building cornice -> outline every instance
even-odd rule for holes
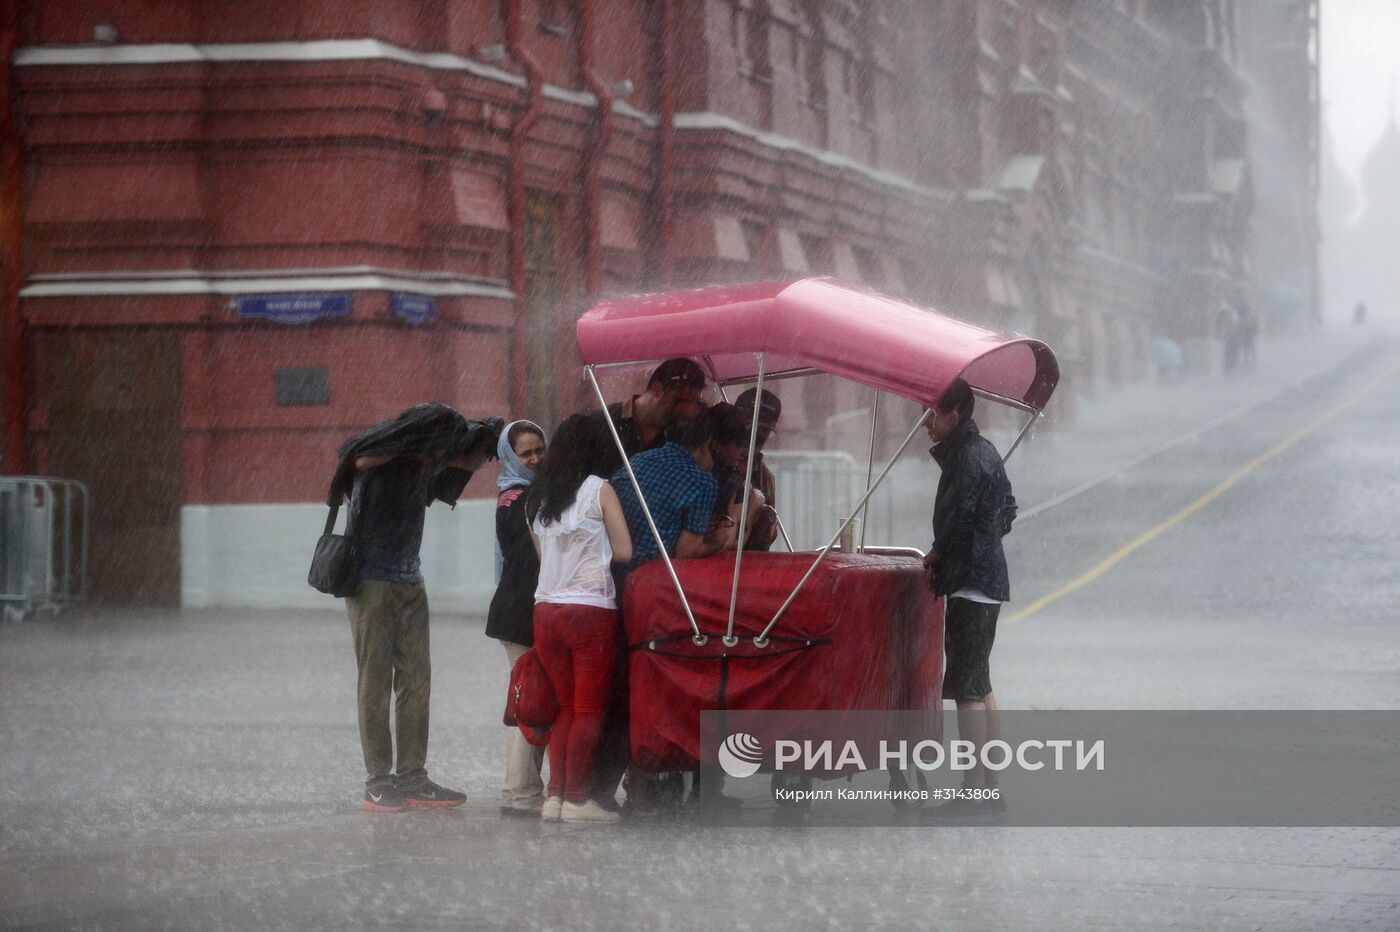
[[[675,123],[677,130],[708,131],[725,131],[751,139],[766,147],[781,151],[796,152],[827,166],[854,172],[885,186],[897,188],[944,201],[952,201],[951,192],[924,186],[902,176],[871,167],[849,157],[826,150],[821,150],[792,139],[751,127],[725,115],[706,112],[691,112],[676,114]]]
[[[31,46],[17,50],[14,60],[15,67],[94,67],[265,62],[293,62],[390,61],[427,69],[462,72],[487,80],[523,89],[526,83],[521,75],[454,53],[414,51],[379,40],[367,38],[297,42],[202,44],[154,44],[99,46]],[[949,192],[924,186],[897,174],[876,168],[844,155],[747,125],[729,116],[706,112],[676,113],[674,124],[678,131],[727,131],[750,139],[769,149],[803,155],[821,164],[857,173],[881,185],[946,201],[951,199]],[[548,99],[581,107],[597,108],[596,95],[546,83],[543,93]],[[659,117],[615,100],[613,112],[655,129],[659,124]]]
[[[480,297],[511,301],[516,295],[499,282],[428,271],[383,269],[365,265],[328,268],[209,271],[197,270],[143,270],[45,274],[31,276],[19,295],[27,299],[55,297],[197,295],[231,296],[276,293],[317,292],[405,291],[437,297]]]

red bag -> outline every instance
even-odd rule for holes
[[[517,725],[531,744],[542,747],[548,743],[548,732],[558,717],[560,711],[556,694],[538,654],[531,648],[521,655],[512,668],[504,719],[505,725]]]

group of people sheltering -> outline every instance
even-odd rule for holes
[[[549,436],[533,421],[468,421],[445,405],[420,405],[344,443],[329,499],[333,506],[349,498],[346,535],[355,540],[360,556],[360,583],[347,600],[357,656],[359,723],[367,777],[363,808],[380,812],[461,805],[466,795],[432,782],[426,772],[430,673],[427,602],[419,558],[426,507],[436,500],[454,503],[473,472],[494,455],[501,462],[496,518],[496,586],[485,633],[501,642],[512,665],[532,646],[546,670],[561,710],[549,736],[550,781],[547,796],[540,776],[543,751],[511,729],[502,812],[566,821],[607,822],[619,819],[616,791],[628,766],[624,644],[619,599],[628,573],[665,552],[673,558],[701,557],[738,547],[750,433],[757,419],[757,441],[744,546],[767,550],[777,533],[773,478],[761,456],[782,412],[776,394],[749,390],[730,403],[705,404],[706,374],[694,361],[677,357],[655,368],[642,392],[599,413],[570,415]],[[646,776],[636,775],[627,793],[633,803],[645,796]],[[648,523],[643,496],[658,534]],[[637,481],[630,478],[619,444]]]
[[[665,553],[672,558],[702,557],[738,547],[750,432],[757,419],[758,440],[744,546],[767,550],[776,533],[772,477],[761,455],[781,413],[780,401],[770,392],[745,391],[732,403],[704,404],[705,374],[691,359],[669,359],[652,371],[644,391],[597,414],[568,416],[549,440],[541,426],[525,420],[506,425],[497,450],[502,463],[496,525],[500,553],[498,586],[488,614],[487,635],[500,640],[512,665],[532,645],[559,700],[560,713],[548,736],[549,780],[547,791],[540,775],[543,753],[515,729],[509,735],[502,812],[553,821],[610,822],[621,818],[615,795],[628,766],[626,647],[620,615],[622,586],[630,572]],[[628,807],[651,806],[649,775],[626,773]],[[653,534],[642,503],[644,498],[657,532]]]
[[[346,534],[358,543],[361,582],[347,598],[358,668],[359,727],[367,775],[363,808],[376,811],[459,806],[466,795],[431,782],[426,771],[430,674],[427,605],[419,559],[426,505],[455,502],[473,473],[494,455],[501,463],[496,514],[496,587],[485,633],[501,642],[512,667],[532,646],[558,699],[559,713],[548,736],[549,782],[542,781],[543,752],[514,727],[509,732],[501,813],[568,822],[613,823],[622,815],[616,791],[625,784],[627,807],[644,810],[659,805],[656,778],[628,768],[626,645],[620,609],[627,574],[664,552],[672,558],[702,557],[737,548],[767,550],[778,534],[774,478],[761,453],[781,417],[781,401],[770,391],[746,390],[732,403],[705,404],[706,374],[693,360],[676,357],[655,368],[642,392],[594,414],[571,414],[551,434],[532,421],[469,421],[445,405],[423,404],[344,443],[329,503],[351,502]],[[944,694],[964,712],[990,712],[959,723],[978,743],[997,737],[988,661],[999,609],[1010,593],[1001,542],[1017,510],[999,457],[971,420],[973,396],[965,381],[956,381],[926,424],[942,473],[934,508],[935,541],[925,563],[929,588],[946,599]],[[751,482],[744,481],[751,435],[756,439]],[[973,785],[990,785],[991,774],[972,772]],[[716,786],[704,798],[726,802]],[[749,521],[740,521],[747,487]]]

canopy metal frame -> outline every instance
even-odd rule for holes
[[[924,555],[918,548],[865,547],[866,520],[869,500],[935,410],[932,406],[925,407],[893,455],[872,482],[882,392],[877,388],[873,407],[865,492],[826,544],[818,550],[815,559],[761,633],[753,638],[754,647],[764,650],[770,643],[770,634],[858,514],[862,516],[859,543],[855,552]],[[589,364],[584,367],[610,432],[638,498],[649,529],[658,542],[659,555],[674,586],[692,630],[692,643],[703,648],[710,638],[701,632],[669,553],[663,545],[653,515],[637,480],[596,375],[596,370],[645,365],[662,359]],[[722,644],[733,649],[741,640],[734,634],[745,539],[753,482],[753,469],[757,445],[758,417],[752,418],[728,618]],[[710,377],[718,388],[722,400],[728,401],[726,389],[732,385],[755,384],[759,394],[767,382],[827,373],[810,367],[766,373],[767,352],[754,353],[758,363],[756,377],[719,378],[712,356],[701,356]],[[1028,418],[1001,461],[1006,463],[1043,412],[1019,400],[974,387],[974,396],[1028,413]],[[796,552],[779,516],[776,525],[790,552]]]
[[[820,549],[816,558],[765,628],[753,641],[755,647],[761,649],[768,646],[770,633],[796,598],[807,582],[834,548],[837,541],[864,506],[927,420],[933,409],[925,408],[902,442],[873,483],[869,485],[853,509],[824,547]]]
[[[1037,419],[1041,416],[1041,412],[1032,409],[1027,419],[1007,452],[1002,458],[1003,466],[1006,463],[1022,441],[1028,434]]]
[[[869,456],[865,481],[868,489],[871,484],[875,455],[875,447],[877,442],[880,405],[882,394],[880,390],[876,389],[872,405],[870,438],[869,443]],[[857,548],[858,553],[864,551],[866,530],[868,526],[868,513],[869,505],[867,501],[862,510],[861,517],[860,536]]]
[[[761,408],[766,359],[766,353],[761,352],[757,354],[758,364],[754,416],[750,418],[750,431],[744,480],[740,519],[737,534],[734,571],[732,582],[728,622],[723,642],[726,647],[736,647],[739,641],[733,632],[736,618],[738,589],[743,555],[747,538],[747,522],[753,485],[752,478],[755,459],[759,421],[758,412]]]
[[[589,365],[585,369],[599,403],[610,432],[622,459],[623,465],[636,492],[649,528],[658,544],[659,554],[675,587],[692,630],[692,642],[701,647],[708,643],[708,637],[701,632],[671,559],[663,543],[650,508],[646,501],[631,464],[594,371],[595,366]]]
[[[726,390],[729,384],[742,384],[737,382],[727,383],[717,378],[716,369],[710,354],[703,357],[712,380],[716,384],[722,401],[729,402],[728,394]],[[796,552],[780,516],[774,509],[774,517],[778,532],[789,552]],[[749,471],[752,475],[752,461],[756,446],[756,435],[751,438]],[[766,353],[758,353],[758,357],[764,357]]]

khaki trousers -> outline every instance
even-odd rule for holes
[[[359,728],[367,777],[367,788],[372,790],[395,784],[408,789],[425,781],[431,672],[429,649],[429,611],[424,587],[366,579],[346,602],[350,618],[358,670],[357,700]],[[390,713],[391,695],[393,699],[393,727],[391,732]],[[394,752],[395,734],[397,738],[397,767]]]

